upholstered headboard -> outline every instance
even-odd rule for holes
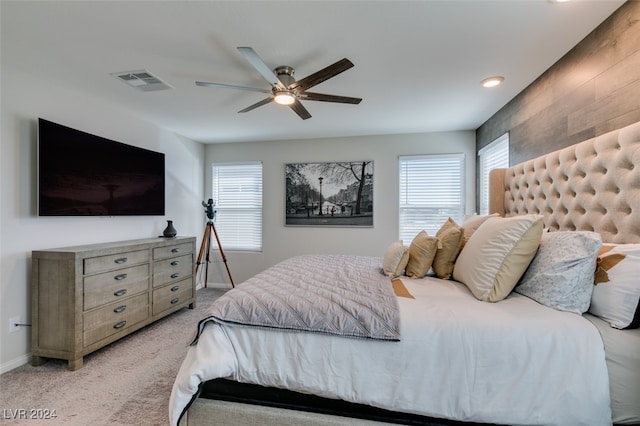
[[[533,213],[543,215],[545,226],[553,230],[586,230],[600,233],[604,242],[617,243],[640,243],[640,122],[626,127],[505,169],[494,169],[490,175],[490,211],[509,216]]]

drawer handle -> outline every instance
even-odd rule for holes
[[[126,322],[128,321],[124,320],[117,323],[112,328],[119,329],[123,328],[126,324]]]
[[[113,278],[116,280],[119,280],[117,281],[123,280],[127,278],[127,274],[125,273],[117,275]]]
[[[179,290],[180,288],[180,286],[175,286],[170,289],[173,292],[175,292]]]
[[[120,297],[121,296],[125,295],[127,293],[127,289],[121,289],[115,292],[114,291],[114,296]]]
[[[179,261],[175,260],[177,261],[173,261],[169,264],[172,266],[177,266],[179,263]]]
[[[179,253],[180,251],[180,249],[178,248],[174,248],[170,251],[173,253]]]
[[[175,273],[170,276],[173,279],[177,278],[181,275],[179,273]]]
[[[169,302],[173,305],[177,304],[178,303],[180,299],[179,298],[175,298],[173,299]]]
[[[114,263],[118,264],[122,264],[127,262],[128,258],[127,257],[123,257],[114,260]]]
[[[121,305],[113,310],[114,313],[121,313],[125,310],[127,306],[125,305]]]

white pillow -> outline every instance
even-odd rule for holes
[[[403,245],[403,240],[395,241],[387,248],[383,257],[383,270],[384,274],[393,278],[402,275],[409,259],[409,247]]]
[[[589,310],[593,288],[594,275],[597,255],[602,245],[602,240],[600,234],[593,232],[581,231],[543,232],[538,251],[522,278],[515,288],[515,292],[526,296],[544,305],[558,310],[581,314]]]
[[[640,321],[640,244],[604,244],[601,250],[598,262],[598,267],[589,312],[609,322],[612,327],[621,329],[628,328],[639,328]]]
[[[529,265],[535,255],[540,242],[543,226],[542,215],[523,215],[503,218],[499,217],[492,217],[486,220],[471,236],[462,250],[456,262],[453,273],[454,279],[466,285],[478,300],[495,302],[503,299],[510,293]]]

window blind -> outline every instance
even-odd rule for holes
[[[407,245],[422,230],[433,236],[450,216],[460,224],[463,220],[465,208],[465,159],[464,154],[443,154],[441,155],[405,156],[399,157],[400,184],[399,193],[399,231],[400,237]]]
[[[509,135],[506,133],[483,148],[478,152],[479,160],[479,173],[480,183],[479,187],[480,209],[479,214],[489,214],[489,172],[495,168],[504,168],[509,167]]]
[[[253,251],[262,251],[262,163],[258,162],[244,163],[212,164],[212,197],[215,203],[215,227],[224,250]]]

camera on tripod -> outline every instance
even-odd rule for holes
[[[215,204],[213,200],[214,199],[208,199],[207,203],[206,204],[203,200],[202,205],[205,209],[205,211],[207,218],[211,221],[215,219],[216,210],[214,210],[214,206]]]

